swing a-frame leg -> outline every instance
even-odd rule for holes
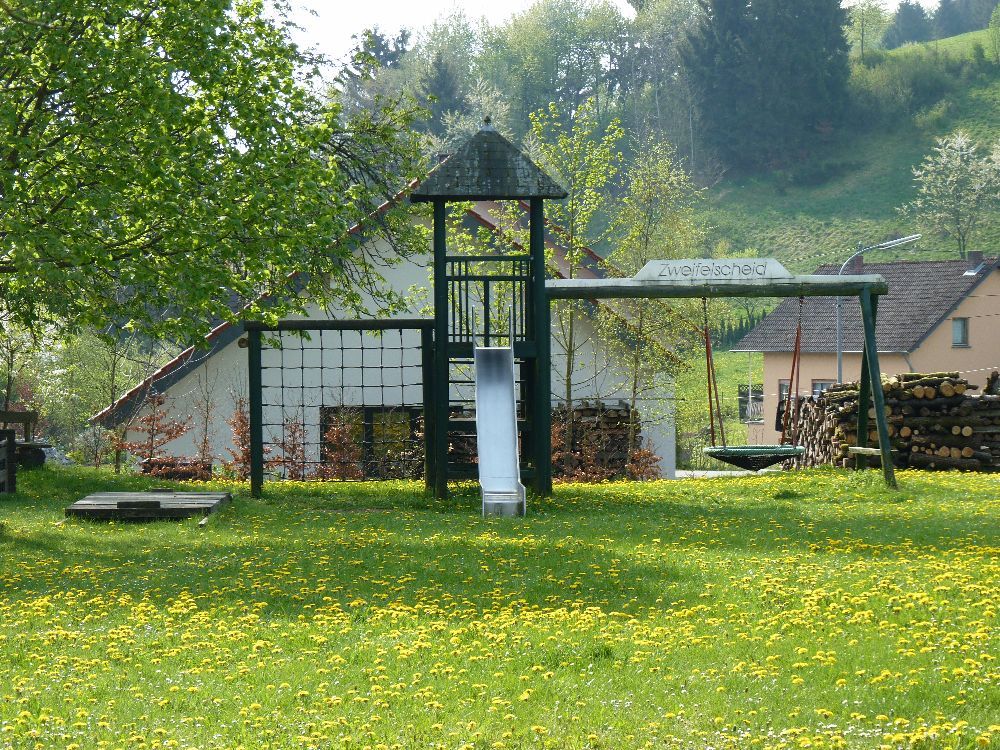
[[[868,411],[873,405],[879,444],[879,450],[885,482],[890,488],[897,488],[885,409],[884,394],[881,385],[881,378],[875,331],[878,298],[872,295],[869,289],[865,287],[860,296],[864,333],[864,343],[862,355],[862,368],[858,418],[858,440],[860,451],[856,451],[856,468],[861,469],[866,468],[868,459],[865,450],[868,445]]]

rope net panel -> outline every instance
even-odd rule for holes
[[[273,478],[297,480],[334,480],[349,481],[422,478],[424,471],[424,361],[421,329],[388,327],[381,330],[287,330],[264,332],[261,349],[261,393],[265,471]]]

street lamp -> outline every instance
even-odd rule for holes
[[[838,276],[842,275],[846,267],[856,258],[871,250],[882,250],[896,247],[914,242],[922,238],[921,234],[912,235],[865,247],[859,242],[857,250],[843,263],[838,272]],[[842,297],[838,296],[836,300],[836,331],[837,353],[837,383],[843,383],[842,350],[843,345],[842,338],[842,320],[841,316],[842,302]]]

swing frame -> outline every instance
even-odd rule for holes
[[[859,448],[868,448],[869,408],[874,408],[882,470],[886,485],[892,489],[897,486],[889,437],[875,331],[879,296],[889,293],[885,278],[877,274],[843,275],[791,275],[774,259],[691,259],[680,261],[653,261],[633,279],[555,279],[546,281],[546,295],[549,300],[558,299],[596,300],[603,299],[645,299],[749,297],[857,297],[861,308],[864,336],[857,430]],[[737,274],[732,271],[737,265],[765,269],[759,274]],[[856,469],[867,469],[869,456],[864,453],[855,453]],[[715,265],[730,271],[731,277],[721,278]]]

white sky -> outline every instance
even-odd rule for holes
[[[484,17],[492,23],[496,24],[531,6],[535,0],[290,0],[294,10],[293,20],[304,29],[296,38],[297,43],[314,48],[327,55],[339,60],[353,48],[351,36],[376,25],[388,35],[394,35],[402,26],[414,30],[430,25],[433,21],[456,10],[462,10],[472,21]],[[611,0],[631,16],[632,9],[625,0]]]

